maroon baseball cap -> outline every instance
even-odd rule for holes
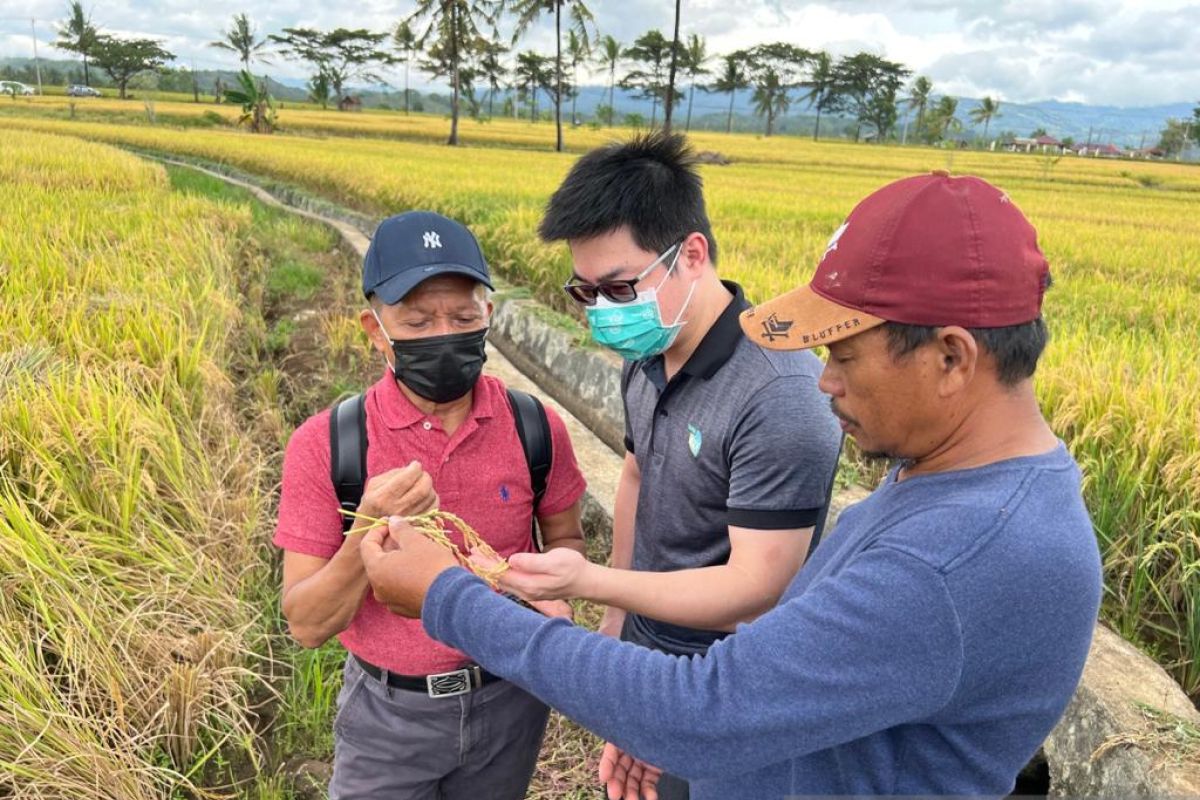
[[[944,170],[929,174],[902,179],[881,188],[860,202],[833,235],[810,283],[742,313],[741,323],[746,334],[764,348],[785,350],[810,348],[844,339],[888,321],[927,326],[957,325],[973,328],[1001,327],[1029,322],[1039,317],[1049,266],[1038,245],[1035,229],[1006,194],[977,176],[952,177]]]

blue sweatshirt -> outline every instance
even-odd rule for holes
[[[1062,444],[1050,453],[896,482],[895,470],[872,496],[844,512],[836,528],[792,582],[777,607],[717,644],[704,657],[669,656],[539,616],[503,598],[465,570],[449,569],[437,578],[425,600],[423,622],[430,636],[465,651],[487,670],[509,678],[560,711],[646,761],[689,780],[695,800],[820,795],[1004,795],[1064,711],[1082,672],[1100,600],[1101,574],[1096,541],[1083,503],[1077,467]]]

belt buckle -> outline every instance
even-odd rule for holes
[[[471,668],[464,667],[458,670],[442,673],[426,675],[427,693],[430,698],[452,697],[468,693],[475,688]]]

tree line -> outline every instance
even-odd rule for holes
[[[601,124],[616,125],[615,94],[617,87],[650,104],[649,126],[669,129],[676,124],[674,112],[686,106],[684,129],[690,129],[695,92],[728,96],[725,129],[731,132],[738,93],[748,91],[754,113],[763,120],[765,136],[774,135],[779,119],[800,104],[815,114],[814,139],[819,137],[823,116],[832,115],[851,120],[855,140],[938,143],[962,133],[957,97],[933,95],[933,84],[927,76],[915,76],[905,65],[866,51],[839,57],[784,42],[770,42],[724,54],[709,54],[703,35],[680,36],[680,1],[675,2],[673,37],[653,28],[627,44],[598,31],[592,11],[583,0],[416,0],[413,11],[386,31],[343,28],[325,30],[292,26],[263,37],[245,13],[238,14],[209,46],[236,54],[244,74],[232,90],[242,99],[268,104],[265,85],[250,79],[251,66],[279,57],[308,66],[311,76],[306,87],[310,100],[325,107],[354,105],[347,88],[354,82],[386,83],[380,72],[387,67],[403,67],[405,114],[410,111],[412,69],[448,83],[450,90],[450,144],[457,144],[460,114],[494,117],[497,96],[505,98],[500,113],[538,118],[542,97],[554,111],[557,149],[562,150],[563,107],[569,102],[571,124],[578,124],[579,69],[596,69],[607,78],[607,99],[593,113]],[[175,58],[158,40],[119,37],[102,32],[85,12],[81,0],[71,0],[55,46],[81,56],[87,84],[90,64],[106,71],[124,98],[129,81],[138,73],[158,69]],[[517,47],[524,36],[545,17],[553,20],[555,48],[553,56]],[[986,96],[966,114],[987,135],[992,120],[1001,115],[999,100]],[[623,123],[646,124],[641,114],[626,114]],[[501,26],[511,24],[512,36],[501,36]]]

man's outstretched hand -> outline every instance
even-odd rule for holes
[[[389,520],[389,527],[379,526],[369,531],[360,542],[360,552],[368,579],[376,599],[394,613],[411,618],[419,618],[428,589],[442,571],[459,565],[454,556],[443,547],[418,532],[402,518],[393,516]]]
[[[589,572],[590,565],[582,554],[569,548],[559,547],[540,553],[517,553],[508,558],[509,569],[499,576],[500,587],[531,602],[538,601],[565,600],[583,596],[585,580]],[[470,556],[473,563],[483,567],[495,566],[495,561],[474,550]]]
[[[606,787],[608,800],[658,800],[657,786],[662,770],[633,757],[610,742],[604,746],[599,765],[599,779]]]

